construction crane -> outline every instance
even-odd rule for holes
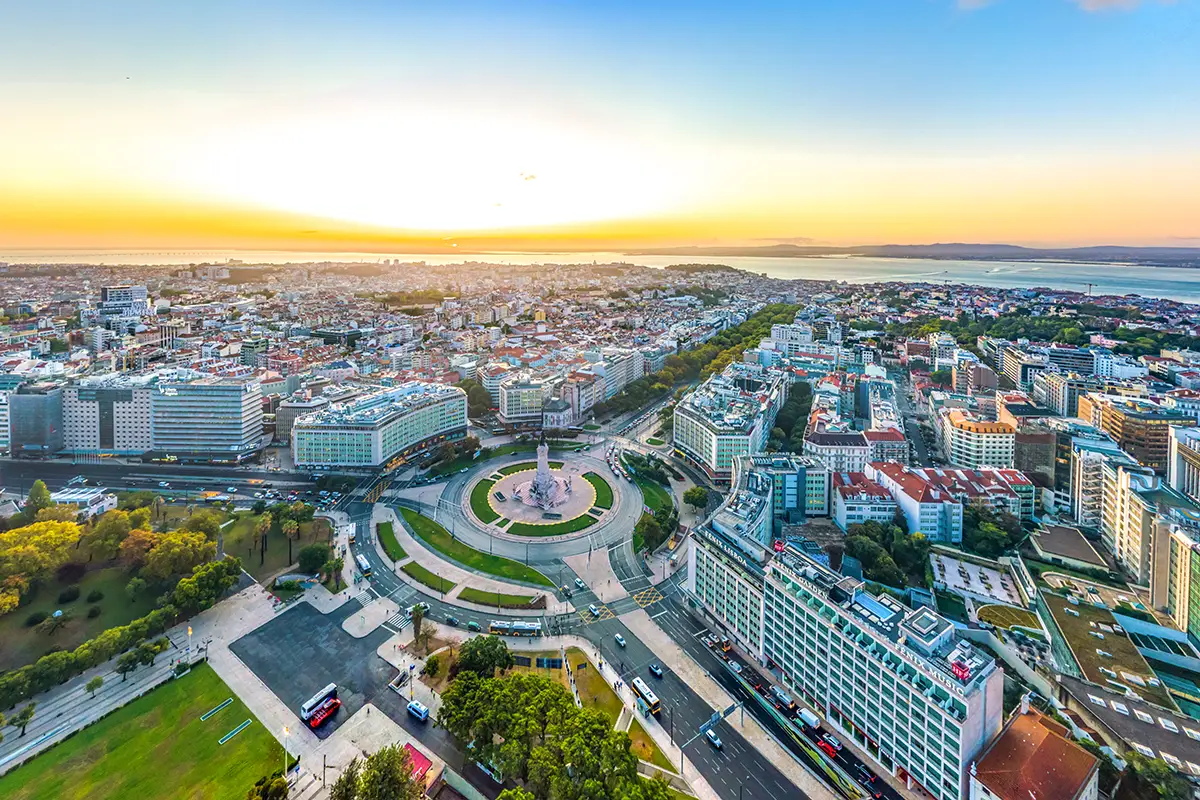
[[[1094,284],[1090,282],[1084,282],[1083,285],[1085,285],[1088,289],[1088,295],[1091,296],[1092,292],[1092,290],[1095,284]]]

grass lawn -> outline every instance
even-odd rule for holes
[[[670,771],[677,771],[677,765],[673,765],[646,731],[636,716],[631,723],[628,732],[632,745],[631,749],[639,759]]]
[[[594,487],[596,494],[596,499],[594,505],[601,508],[607,509],[612,507],[614,500],[614,496],[612,488],[606,480],[598,474],[593,472],[587,472],[582,476]]]
[[[520,522],[515,522],[507,529],[508,533],[525,536],[539,537],[557,535],[576,532],[584,529],[596,523],[597,519],[584,514],[572,519],[544,524],[536,524]]]
[[[482,590],[471,587],[466,587],[460,591],[458,597],[464,601],[471,602],[486,606],[505,608],[527,608],[534,599],[533,595],[526,595],[508,594]]]
[[[1071,604],[1062,596],[1043,592],[1042,595],[1085,678],[1093,683],[1111,688],[1110,679],[1128,686],[1148,701],[1170,708],[1174,706],[1164,686],[1139,685],[1121,673],[1127,673],[1137,676],[1144,682],[1155,679],[1155,675],[1132,641],[1126,636],[1105,632],[1099,626],[1116,624],[1110,611],[1085,603]],[[1101,668],[1112,670],[1117,676],[1106,675]],[[1108,652],[1112,657],[1101,655],[1098,650]],[[1103,634],[1104,639],[1097,638],[1093,633]],[[1079,615],[1068,613],[1067,609]]]
[[[655,512],[664,507],[673,507],[673,502],[669,490],[655,482],[640,476],[634,475],[634,481],[642,492],[645,505]]]
[[[651,446],[659,447],[665,444],[664,440],[654,437],[646,439],[646,443]]]
[[[457,584],[434,573],[414,561],[401,566],[401,570],[419,582],[443,594],[453,589]]]
[[[243,512],[233,523],[224,529],[224,547],[226,554],[241,558],[244,569],[259,580],[286,568],[295,561],[301,548],[314,543],[329,544],[332,531],[327,520],[319,519],[301,524],[298,539],[291,542],[291,557],[289,561],[289,542],[276,523],[267,535],[267,547],[262,562],[254,544],[254,528],[260,516]]]
[[[400,509],[404,519],[422,541],[436,551],[465,567],[497,577],[553,588],[555,584],[540,572],[514,560],[488,554],[474,549],[452,538],[449,532],[440,524],[409,509]]]
[[[504,466],[497,471],[504,475],[510,475],[518,472],[530,470],[535,470],[537,465],[534,460],[529,462],[521,462]],[[564,462],[558,461],[547,461],[548,465],[550,469],[561,469]]]
[[[1129,587],[1119,581],[1095,577],[1080,571],[1033,559],[1022,557],[1023,561],[1035,580],[1050,588],[1054,591],[1058,591],[1057,587],[1053,587],[1042,578],[1042,573],[1056,573],[1071,578],[1077,578],[1084,581],[1128,592]]]
[[[46,797],[61,800],[171,800],[177,798],[225,800],[244,797],[258,778],[282,767],[282,748],[207,664],[200,664],[188,674],[159,687],[0,778],[0,796],[10,800],[35,800]],[[219,739],[249,718],[251,724],[223,746],[218,744]],[[232,696],[234,702],[201,723],[200,716]]]
[[[981,621],[990,623],[998,627],[1007,628],[1018,626],[1037,629],[1041,627],[1037,616],[1029,611],[1003,605],[988,605],[977,608],[977,616]]]
[[[948,592],[939,592],[936,592],[936,599],[939,613],[951,619],[966,622],[968,621],[968,616],[965,604],[959,596]]]
[[[566,654],[568,661],[572,668],[581,701],[585,707],[597,708],[609,718],[610,724],[615,725],[623,707],[623,703],[584,652],[577,648],[567,648]],[[589,667],[579,670],[578,665],[586,661]]]
[[[398,542],[391,522],[378,523],[377,530],[380,541],[389,557],[395,562],[401,561],[408,556]]]
[[[79,583],[80,597],[72,602],[59,604],[56,597],[69,585],[52,580],[37,589],[32,600],[0,618],[0,673],[35,661],[53,648],[72,649],[109,628],[125,624],[150,612],[154,607],[154,591],[144,591],[132,603],[125,594],[125,587],[130,575],[122,568],[115,566],[88,572]],[[47,635],[25,626],[26,619],[34,612],[52,613],[60,608],[71,615],[71,621],[52,635]],[[94,604],[85,600],[90,593],[97,590],[103,593],[104,598]],[[88,619],[87,614],[92,605],[100,606],[101,612],[97,618]]]
[[[500,518],[499,514],[492,509],[489,499],[490,492],[496,481],[489,479],[481,479],[473,488],[470,497],[471,510],[479,520],[487,525]]]
[[[598,431],[602,428],[598,425],[589,423],[582,426],[584,430],[591,431]]]

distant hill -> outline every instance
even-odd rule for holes
[[[784,244],[744,247],[686,247],[640,250],[626,255],[660,255],[706,257],[805,257],[835,255],[853,255],[898,258],[993,260],[1025,261],[1044,260],[1097,263],[1134,263],[1153,266],[1200,267],[1200,247],[1150,247],[1098,246],[1074,248],[1033,248],[1004,244],[937,243],[926,245],[879,245],[839,247]]]

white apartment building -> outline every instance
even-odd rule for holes
[[[860,473],[834,473],[833,500],[833,520],[843,530],[847,530],[849,526],[872,521],[883,523],[891,523],[899,506],[889,492],[881,485],[866,478]]]
[[[521,373],[510,377],[501,382],[499,394],[499,419],[505,425],[541,424],[543,403],[549,398],[549,384],[541,379],[535,379],[527,373]]]
[[[605,381],[605,399],[611,398],[621,391],[630,383],[639,379],[645,375],[645,356],[640,350],[630,350],[615,348],[606,348],[603,352],[603,360],[599,366],[602,371]]]
[[[761,452],[764,448],[779,409],[786,399],[787,381],[783,373],[754,364],[733,363],[682,399],[674,409],[674,442],[677,454],[703,469],[716,482],[727,482],[731,478],[733,461],[736,457]]]
[[[803,449],[805,455],[818,458],[824,462],[832,472],[861,472],[869,461],[871,453],[871,446],[864,433],[856,431],[826,431],[809,433],[804,440]]]
[[[492,408],[498,408],[500,403],[500,386],[502,382],[511,377],[514,371],[510,365],[502,362],[491,362],[477,371],[477,378],[485,390],[487,390],[491,399]]]
[[[1168,543],[1160,533],[1160,525],[1175,513],[1190,516],[1200,514],[1200,506],[1172,488],[1150,468],[1109,459],[1102,466],[1102,484],[1101,539],[1113,554],[1118,564],[1140,585],[1151,585],[1156,562],[1165,555],[1160,550],[1169,547]]]
[[[1009,468],[1013,466],[1016,430],[1006,423],[980,421],[959,410],[948,410],[941,413],[940,421],[941,439],[945,457],[950,464],[967,469],[977,469],[982,467]]]
[[[467,424],[467,403],[465,391],[453,386],[412,381],[387,390],[328,407],[296,419],[291,430],[293,459],[298,468],[356,467],[388,468],[436,444],[464,436]]]
[[[889,462],[869,463],[864,471],[865,477],[877,483],[889,492],[904,515],[910,532],[919,532],[934,541],[961,542],[963,531],[963,506],[946,488],[929,481],[921,474],[902,465]]]
[[[1171,426],[1170,431],[1168,462],[1168,481],[1173,488],[1189,497],[1196,502],[1200,502],[1200,428]]]
[[[888,595],[872,596],[861,581],[841,576],[789,548],[767,566],[763,594],[763,655],[779,666],[784,683],[885,770],[940,800],[959,800],[967,794],[970,764],[1001,729],[1003,717],[1003,672],[989,655],[956,636],[953,624],[927,608],[912,610]]]

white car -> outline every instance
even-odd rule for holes
[[[577,577],[574,582],[577,587],[581,589],[586,589],[587,585],[581,578]]]
[[[166,481],[160,481],[157,485],[161,488],[169,488],[170,486],[170,482]]]
[[[230,486],[231,487],[227,487],[227,493],[231,494],[235,494],[238,491],[236,487]]]
[[[600,611],[598,607],[594,604],[590,604],[588,607],[589,612],[595,617],[600,617]]]
[[[707,740],[715,749],[720,750],[723,748],[723,743],[717,734],[710,728],[705,734]]]
[[[622,634],[617,633],[614,638],[616,642],[620,647],[625,648],[626,646],[626,641]]]

